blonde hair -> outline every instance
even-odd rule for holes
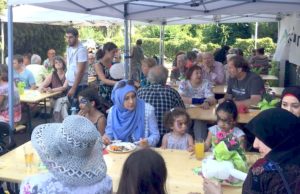
[[[141,63],[146,65],[150,68],[156,66],[157,64],[156,60],[153,58],[146,58],[144,59],[140,62],[143,62]]]

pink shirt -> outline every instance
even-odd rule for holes
[[[208,73],[208,72],[203,71],[202,75],[203,79],[209,80],[211,82],[216,85],[221,85],[225,84],[225,72],[223,64],[219,62],[215,61],[213,65],[212,71]],[[203,67],[203,63],[201,66]]]

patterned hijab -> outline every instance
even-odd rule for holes
[[[271,160],[280,164],[293,164],[300,165],[300,143],[299,139],[300,135],[300,121],[298,117],[287,111],[283,109],[277,108],[272,108],[262,112],[250,121],[246,126],[252,133],[266,145],[271,148],[271,151],[266,155],[266,159]]]
[[[137,141],[144,136],[144,128],[145,106],[145,102],[137,97],[136,99],[136,106],[134,110],[129,110],[124,107],[124,103],[126,95],[130,92],[134,92],[136,94],[135,88],[133,84],[131,86],[130,81],[126,80],[120,80],[115,86],[112,92],[112,96],[111,98],[114,104],[112,108],[112,126],[114,138],[119,140],[126,141]]]

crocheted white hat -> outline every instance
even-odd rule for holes
[[[124,79],[126,77],[124,77],[125,75],[124,64],[120,63],[115,63],[117,64],[114,64],[111,66],[109,71],[112,78],[118,80]]]
[[[72,115],[67,117],[62,123],[43,124],[36,127],[33,132],[31,138],[33,146],[37,151],[41,159],[50,172],[60,181],[63,183],[71,185],[90,185],[101,181],[106,175],[107,168],[102,155],[102,143],[101,136],[91,121],[90,121],[84,117],[76,115]]]

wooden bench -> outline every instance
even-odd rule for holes
[[[16,132],[22,131],[22,130],[26,129],[26,126],[24,125],[17,125],[15,128]]]

